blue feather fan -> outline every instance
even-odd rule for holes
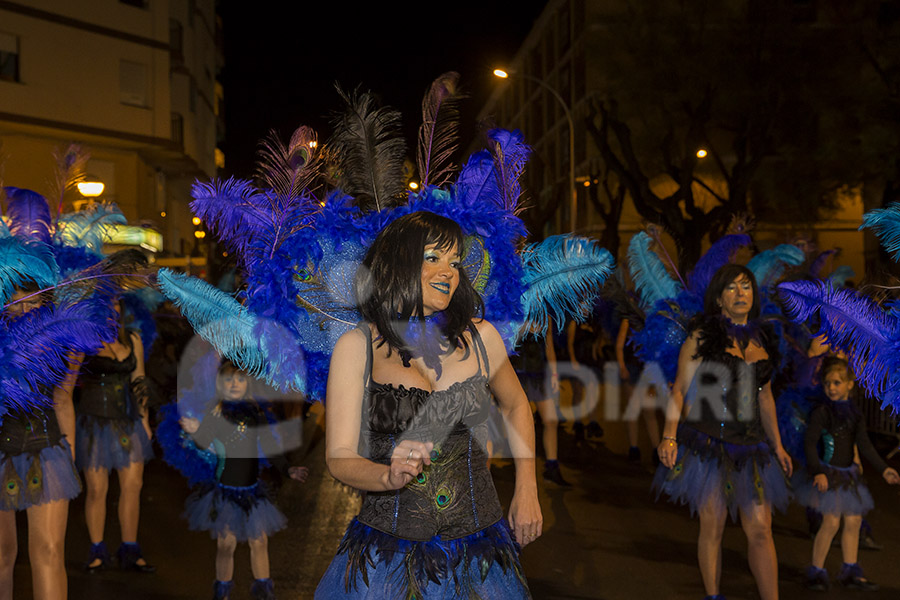
[[[859,381],[871,394],[882,399],[883,405],[891,405],[895,411],[900,410],[900,319],[890,311],[885,311],[871,300],[849,289],[833,287],[830,282],[810,281],[785,282],[778,286],[780,295],[796,321],[803,322],[818,311],[822,330],[831,348],[846,352],[850,357],[850,363]]]
[[[522,299],[526,321],[533,324],[538,337],[546,336],[550,315],[554,319],[557,331],[562,330],[567,319],[574,318],[580,320],[584,318],[584,306],[593,306],[604,280],[614,270],[614,259],[607,249],[599,247],[595,240],[565,235],[551,236],[540,243],[527,246],[523,253],[525,293]]]
[[[643,306],[651,306],[661,299],[674,298],[681,291],[681,286],[670,276],[663,263],[651,248],[654,241],[652,237],[645,232],[639,232],[633,236],[629,244],[628,253],[628,267],[636,289],[640,293]]]
[[[32,281],[42,288],[51,287],[57,283],[59,276],[58,267],[49,246],[42,243],[22,239],[17,237],[0,238],[0,305],[5,304],[17,288],[26,282]]]
[[[12,235],[27,239],[36,240],[49,244],[51,239],[51,218],[49,206],[45,198],[39,194],[30,190],[6,186],[5,191],[7,195],[7,216],[9,220],[9,228]]]

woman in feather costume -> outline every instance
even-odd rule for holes
[[[530,598],[518,556],[520,548],[541,536],[542,521],[535,479],[533,422],[527,400],[508,358],[502,338],[490,323],[476,317],[483,303],[460,267],[463,236],[457,223],[432,213],[418,212],[395,220],[382,231],[367,254],[356,280],[357,299],[365,321],[339,339],[332,356],[326,403],[326,459],[329,470],[339,480],[366,493],[360,513],[351,524],[332,563],[317,588],[316,598],[444,598],[476,595],[483,598]],[[512,432],[511,442],[516,464],[516,488],[506,524],[486,463],[483,434],[493,392]]]
[[[775,600],[778,596],[778,568],[771,528],[772,508],[786,509],[789,496],[786,476],[793,471],[790,457],[781,445],[770,382],[777,364],[777,341],[773,331],[754,320],[759,316],[760,297],[753,273],[746,267],[729,263],[716,271],[705,291],[703,314],[698,318],[680,352],[677,375],[670,397],[663,437],[658,449],[661,464],[653,483],[658,493],[666,493],[673,502],[689,505],[692,513],[699,513],[698,560],[708,600],[720,600],[721,544],[727,515],[739,516],[747,538],[750,565],[762,600]]]
[[[137,539],[144,465],[153,455],[149,420],[148,393],[144,369],[144,351],[140,334],[124,327],[121,300],[114,303],[119,323],[117,339],[100,347],[80,362],[75,408],[77,416],[76,465],[84,474],[86,487],[85,516],[91,543],[90,554],[84,568],[91,573],[108,567],[109,556],[104,539],[109,478],[110,471],[116,469],[119,480],[118,514],[122,538],[117,554],[120,568],[141,573],[153,573],[156,569],[143,558]]]

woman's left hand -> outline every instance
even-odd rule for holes
[[[542,525],[543,521],[536,489],[531,492],[515,492],[510,507],[508,519],[517,541],[522,548],[540,537],[542,533]]]
[[[792,459],[783,446],[778,445],[775,450],[776,457],[783,470],[789,478],[792,474],[793,468],[792,463]]]

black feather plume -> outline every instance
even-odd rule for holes
[[[446,183],[453,171],[453,164],[448,164],[452,155],[457,150],[459,135],[459,101],[465,97],[458,91],[459,73],[449,72],[443,74],[433,82],[422,103],[423,121],[418,133],[417,167],[422,186],[430,185],[441,186]]]
[[[377,108],[372,93],[355,91],[349,95],[337,86],[338,92],[347,104],[347,110],[334,121],[335,130],[329,142],[330,154],[336,158],[336,178],[340,189],[354,198],[359,208],[379,210],[397,203],[406,197],[402,174],[406,148],[401,132],[401,113],[386,107]]]

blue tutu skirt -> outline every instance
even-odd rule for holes
[[[213,539],[233,533],[239,543],[258,538],[264,534],[268,536],[284,528],[287,523],[287,519],[270,500],[268,490],[264,483],[260,481],[251,486],[236,487],[213,483],[207,483],[200,486],[187,498],[183,516],[188,522],[190,529],[194,531],[208,531]]]
[[[519,558],[520,550],[506,522],[502,521],[461,539],[445,541],[438,536],[427,542],[406,540],[374,529],[354,520],[349,526],[336,555],[320,582],[315,593],[315,599],[401,600],[412,597],[418,600],[451,600],[467,598],[500,599],[531,599]]]
[[[0,452],[0,482],[3,488],[0,498],[0,510],[24,510],[32,506],[44,504],[59,500],[69,500],[77,496],[81,490],[81,481],[72,461],[71,448],[67,441],[63,438],[58,445],[45,448],[37,454],[27,453],[8,455]]]
[[[853,464],[845,469],[831,466],[825,466],[825,473],[828,478],[829,486],[825,492],[818,491],[813,484],[813,480],[807,473],[799,474],[795,479],[795,494],[797,502],[802,505],[824,514],[864,515],[874,507],[874,501],[857,465]]]
[[[689,505],[692,516],[697,513],[710,501],[720,502],[727,508],[732,519],[736,520],[740,509],[748,510],[759,504],[768,503],[782,512],[786,511],[790,498],[790,488],[783,471],[767,442],[745,445],[729,443],[685,427],[678,431],[682,442],[679,446],[676,463],[671,470],[661,464],[657,469],[652,486],[657,493],[657,499],[664,492],[672,502]]]
[[[124,468],[135,462],[145,463],[153,457],[152,444],[140,420],[126,421],[98,418],[89,415],[79,415],[76,424],[76,465],[78,469],[99,468],[112,470]]]

